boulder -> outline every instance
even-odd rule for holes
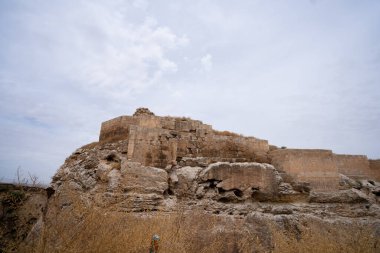
[[[185,196],[194,196],[196,192],[197,188],[197,180],[199,172],[203,169],[200,167],[195,167],[185,166],[187,167],[182,167],[178,169],[175,169],[170,175],[171,188],[174,192],[176,196],[180,197]]]
[[[348,177],[342,174],[339,174],[339,179],[340,177],[339,183],[340,189],[348,189],[352,188],[359,189],[361,188],[361,184],[355,180]]]
[[[113,191],[117,189],[118,188],[120,184],[121,174],[119,170],[113,169],[108,174],[108,189],[109,191]]]
[[[121,185],[125,193],[126,192],[149,193],[159,193],[163,194],[168,188],[168,173],[163,169],[152,167],[147,167],[143,166],[139,163],[126,161],[122,161],[121,166],[121,170],[122,178]]]
[[[291,185],[292,184],[282,182],[282,184],[281,182],[278,188],[278,193],[282,195],[291,195],[300,194],[300,192],[296,191],[295,191]]]
[[[202,171],[200,176],[203,181],[213,180],[218,181],[217,188],[220,188],[225,191],[234,190],[238,190],[241,192],[246,192],[249,190],[266,194],[273,195],[277,193],[281,178],[274,167],[268,164],[252,163],[231,163],[219,162],[210,165],[203,171]]]

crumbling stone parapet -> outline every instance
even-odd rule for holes
[[[133,115],[134,116],[140,116],[145,115],[154,116],[154,113],[152,112],[147,108],[140,107],[139,109],[138,107]]]
[[[127,155],[128,159],[139,162],[147,166],[154,166],[163,168],[170,164],[179,161],[184,157],[213,157],[235,159],[252,162],[266,162],[269,146],[267,140],[262,140],[252,137],[246,137],[226,131],[222,132],[213,130],[210,125],[204,124],[200,121],[181,117],[164,117],[156,116],[146,108],[139,108],[133,116],[122,116],[102,123],[99,142],[114,142],[120,140],[128,140],[128,151]]]

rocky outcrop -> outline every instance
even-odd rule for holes
[[[310,196],[310,202],[319,203],[366,203],[370,202],[370,196],[356,189],[351,189],[347,190],[344,190],[330,193],[323,192],[319,192],[317,193],[313,192]]]
[[[308,201],[316,203],[347,203],[376,202],[378,187],[378,183],[371,184],[372,181],[356,180],[338,173],[337,186],[333,185],[335,190],[325,191],[308,182],[303,181],[308,178],[304,174],[301,179],[292,173],[288,174],[283,167],[277,168],[271,164],[252,162],[215,162],[211,159],[202,157],[194,158],[182,158],[178,163],[161,168],[146,166],[138,162],[128,159],[128,155],[124,153],[125,139],[117,142],[103,144],[87,149],[79,149],[72,154],[54,176],[52,184],[57,193],[68,189],[78,192],[90,201],[95,198],[94,204],[100,207],[113,206],[114,210],[126,211],[147,210],[155,210],[170,211],[175,209],[172,204],[184,200],[194,200],[204,204],[209,202],[232,203],[277,202],[289,202]],[[292,156],[287,156],[288,161],[292,161]],[[133,201],[132,205],[127,203]]]
[[[121,179],[119,184],[122,188],[123,192],[150,193],[154,193],[163,194],[168,188],[168,175],[166,171],[162,169],[158,168],[141,166],[141,164],[134,162],[123,161],[120,172],[118,175]]]

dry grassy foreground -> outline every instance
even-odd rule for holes
[[[173,213],[156,212],[136,213],[105,212],[97,209],[84,208],[80,206],[72,206],[57,212],[55,208],[49,211],[41,238],[32,245],[22,248],[21,252],[145,252],[149,252],[150,239],[153,234],[157,234],[161,237],[160,244],[160,252],[170,253],[189,252],[279,252],[283,253],[292,252],[344,252],[348,253],[369,252],[380,252],[379,237],[372,233],[373,228],[359,223],[329,222],[314,218],[301,219],[295,223],[285,218],[280,219],[280,223],[274,219],[266,219],[207,214],[200,211],[180,211]]]

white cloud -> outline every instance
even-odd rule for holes
[[[177,63],[173,61],[166,56],[166,51],[175,49],[186,44],[186,38],[175,35],[169,28],[152,25],[150,21],[138,26],[126,26],[122,24],[109,24],[102,28],[114,30],[115,31],[107,31],[109,34],[106,47],[100,53],[94,48],[85,49],[87,55],[85,59],[78,64],[79,73],[76,77],[80,83],[85,84],[88,89],[98,88],[102,92],[107,93],[113,96],[125,95],[132,91],[141,91],[157,83],[163,74],[177,71],[178,67]]]
[[[212,56],[210,54],[206,54],[206,55],[202,57],[200,61],[202,66],[205,71],[211,71],[213,64],[212,60]]]
[[[134,0],[133,2],[133,6],[140,9],[145,10],[148,8],[149,4],[147,0]]]
[[[68,154],[81,145],[96,139],[101,121],[125,114],[131,114],[137,106],[147,106],[158,115],[192,116],[216,127],[268,139],[273,144],[295,147],[330,148],[340,153],[359,153],[378,158],[380,113],[379,102],[379,52],[378,41],[379,5],[369,1],[360,5],[344,1],[319,1],[315,4],[297,1],[281,2],[244,0],[232,5],[229,1],[191,1],[103,0],[29,1],[0,1],[0,129],[3,134],[0,138],[0,179],[19,165],[38,174],[44,169],[52,174]]]
[[[12,49],[18,53],[9,56],[24,60],[25,68],[30,70],[29,76],[41,72],[50,76],[55,75],[55,78],[64,78],[81,85],[82,89],[114,98],[124,97],[132,92],[141,92],[147,88],[158,83],[162,76],[168,73],[177,72],[178,64],[167,55],[170,51],[178,49],[188,44],[187,36],[177,35],[168,27],[159,25],[156,19],[149,17],[145,17],[143,22],[137,23],[128,19],[133,8],[129,7],[120,8],[113,0],[110,5],[102,2],[79,1],[77,5],[73,5],[61,3],[60,8],[53,8],[48,12],[41,11],[37,8],[33,8],[26,13],[20,13],[22,28],[26,35],[20,38],[16,38],[18,41]],[[54,72],[46,73],[46,68],[51,68]],[[34,59],[39,59],[39,64],[34,64]]]

